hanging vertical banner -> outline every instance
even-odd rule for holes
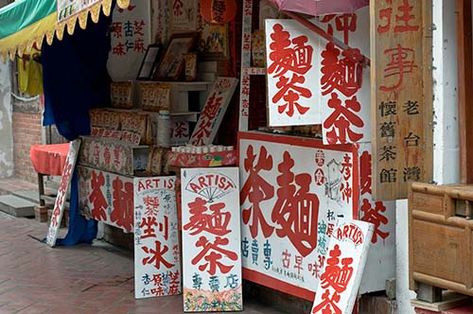
[[[238,81],[236,78],[224,77],[219,77],[214,84],[205,103],[196,126],[189,141],[191,145],[198,146],[211,145],[214,140],[230,101],[236,88]]]
[[[319,76],[322,118],[322,125],[324,144],[339,144],[363,142],[371,142],[370,129],[371,125],[370,120],[370,74],[369,67],[363,65],[363,55],[368,56],[370,52],[369,33],[369,8],[365,7],[351,14],[321,16],[316,22],[323,29],[351,47],[350,49],[342,50],[330,42],[323,40],[319,41],[317,52],[317,64]]]
[[[372,157],[370,144],[361,144],[359,150],[360,172],[360,194],[359,219],[373,224],[373,234],[371,240],[371,246],[369,251],[365,269],[359,291],[360,294],[386,290],[386,280],[396,276],[395,262],[396,258],[395,211],[395,201],[378,201],[373,198],[372,191],[372,166],[371,161]]]
[[[52,214],[48,231],[46,239],[46,242],[49,246],[54,247],[56,243],[57,238],[60,225],[63,217],[67,193],[70,185],[75,168],[80,147],[81,141],[80,139],[70,142],[69,150],[65,164],[63,169],[60,183]]]
[[[138,76],[138,72],[148,46],[151,42],[151,5],[149,0],[144,0],[140,1],[133,1],[126,10],[116,6],[113,11],[112,22],[110,31],[111,37],[111,47],[107,66],[111,77],[113,81],[120,81],[135,80]]]
[[[178,233],[178,224],[175,189],[176,176],[168,177],[134,178],[134,239],[135,247],[134,251],[135,259],[134,265],[135,269],[135,298],[144,298],[158,296],[176,295],[181,293],[181,266]]]
[[[336,228],[332,233],[329,246],[325,258],[325,268],[321,275],[317,288],[317,292],[311,312],[313,314],[323,314],[330,313],[351,314],[353,310],[365,265],[368,252],[370,246],[373,229],[371,224],[364,222],[352,220],[340,220]]]
[[[239,140],[241,193],[240,198],[242,217],[242,257],[244,278],[280,291],[312,301],[324,263],[324,257],[327,251],[329,236],[334,228],[336,220],[342,218],[352,219],[357,218],[359,201],[358,151],[355,145],[324,145],[320,140],[251,132],[239,132]]]
[[[252,0],[243,0],[242,25],[242,37],[241,60],[241,68],[242,68],[240,80],[240,94],[239,131],[248,131],[249,121],[250,76],[247,70],[251,65],[251,52],[252,30],[252,24],[253,2]]]
[[[182,190],[183,261],[184,311],[189,312],[242,311],[242,289],[241,266],[239,189],[238,168],[231,168],[194,168],[181,170]]]
[[[318,40],[317,35],[309,31],[302,25],[296,21],[290,20],[279,20],[267,19],[266,24],[267,86],[268,94],[268,117],[270,126],[312,125],[321,123],[321,106],[317,92],[320,88],[316,63],[316,55],[315,50]]]
[[[406,198],[409,184],[416,181],[427,182],[432,181],[433,145],[432,141],[433,133],[432,58],[432,0],[419,1],[409,0],[371,1],[371,34],[372,56],[371,68],[373,121],[372,125],[373,141],[373,193],[376,199],[389,200]]]
[[[168,0],[169,2],[171,33],[174,33],[190,31],[196,31],[198,26],[198,17],[199,13],[198,6],[198,1],[178,0]]]

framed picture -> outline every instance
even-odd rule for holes
[[[157,61],[158,61],[158,56],[162,46],[155,44],[152,45],[149,45],[146,52],[141,64],[138,74],[137,80],[148,80],[152,78],[153,76]]]
[[[202,33],[202,37],[200,41],[200,48],[201,58],[204,60],[223,60],[228,59],[229,55],[228,42],[228,25],[205,24]]]
[[[190,33],[175,34],[171,36],[168,46],[162,58],[158,68],[155,74],[155,78],[159,80],[178,80],[180,77],[184,69],[184,55],[192,51],[195,45],[198,35],[197,31]]]

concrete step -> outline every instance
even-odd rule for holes
[[[20,190],[18,191],[14,191],[9,194],[14,195],[36,204],[39,205],[39,195],[37,190]],[[55,200],[55,196],[48,196],[47,195],[43,196],[43,198],[46,202],[46,206],[51,206],[54,204]]]
[[[14,195],[0,195],[0,210],[6,213],[16,217],[34,217],[34,208],[37,204]]]

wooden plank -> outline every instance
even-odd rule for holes
[[[466,126],[471,126],[473,122],[473,90],[471,87],[473,66],[472,35],[472,25],[471,0],[457,0],[458,20],[457,26],[458,40],[458,71],[459,75],[458,86],[459,108],[460,149],[460,167],[461,183],[473,183],[473,137],[468,135],[470,129]]]
[[[432,15],[432,0],[415,1],[395,0],[391,2],[371,1],[371,50],[372,63],[371,70],[372,94],[373,174],[373,192],[376,199],[389,200],[407,198],[408,184],[415,181],[428,182],[432,181],[433,139],[432,117],[433,113],[432,84]]]
[[[469,304],[471,303],[471,299],[463,295],[456,293],[448,292],[444,293],[442,298],[443,300],[439,302],[427,302],[416,299],[411,300],[411,305],[414,307],[420,308],[436,312],[444,311],[458,307]]]

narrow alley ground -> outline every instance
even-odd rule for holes
[[[126,313],[182,313],[182,296],[135,300],[133,293],[133,253],[123,251],[100,241],[92,246],[84,245],[69,247],[50,248],[41,242],[46,233],[46,224],[41,224],[31,219],[15,218],[0,212],[0,313]],[[245,300],[245,311],[240,313],[256,314],[265,313],[282,313],[275,309],[258,304],[251,300]]]

